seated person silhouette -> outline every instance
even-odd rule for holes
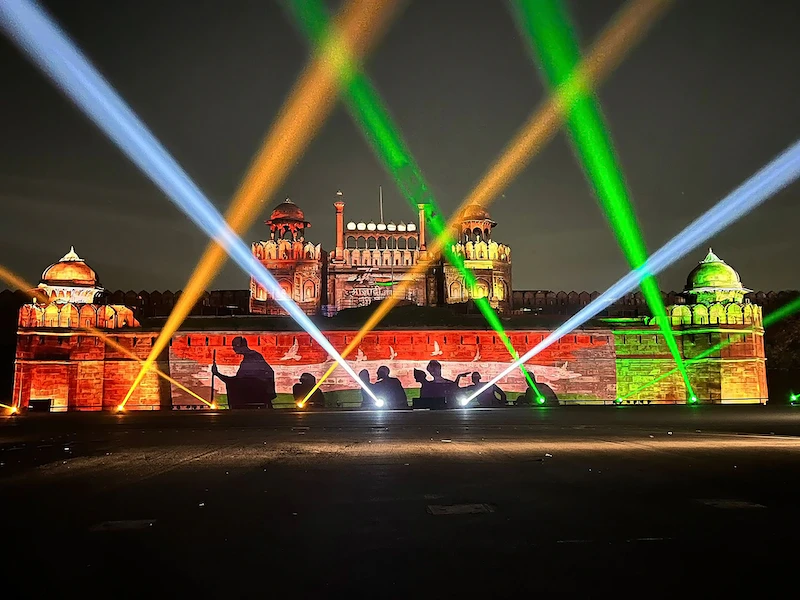
[[[524,394],[520,395],[515,402],[515,406],[559,406],[558,398],[553,390],[549,385],[542,383],[536,381],[531,371],[530,373],[531,377],[537,389],[543,398],[543,402],[537,400],[537,393],[528,385]]]
[[[294,399],[296,404],[303,401],[316,384],[316,378],[310,373],[305,372],[301,374],[298,383],[294,384],[292,390]],[[304,407],[325,408],[325,399],[322,391],[319,387],[313,393],[309,399],[304,403]]]
[[[372,389],[376,396],[384,400],[386,408],[395,409],[399,409],[408,408],[407,398],[400,380],[394,377],[390,377],[390,370],[388,366],[380,366],[377,371],[377,380]]]
[[[480,407],[490,407],[507,406],[507,394],[495,384],[490,386],[470,402],[470,405],[474,405]],[[481,381],[481,375],[477,372],[473,372],[471,377],[473,384],[465,387],[462,392],[467,397],[479,390],[482,386]]]
[[[370,397],[364,387],[360,387],[361,397],[361,408],[369,410],[375,408],[375,402],[372,397]],[[374,384],[372,384],[370,375],[368,369],[362,369],[358,375],[360,380],[365,383],[368,388],[372,390],[374,388]]]
[[[244,337],[236,336],[232,341],[231,345],[234,352],[243,356],[237,372],[235,376],[229,376],[219,373],[216,363],[212,364],[212,373],[226,384],[228,403],[229,409],[250,408],[272,408],[272,400],[276,399],[274,371],[259,352],[250,349]]]

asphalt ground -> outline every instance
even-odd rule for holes
[[[800,565],[800,409],[760,407],[631,406],[485,409],[438,411],[296,413],[287,411],[29,415],[0,419],[0,544],[4,597],[264,597],[289,594],[295,597],[506,597],[540,593],[587,597],[625,596],[650,597],[797,593]]]

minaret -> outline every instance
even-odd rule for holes
[[[343,260],[344,258],[343,252],[344,246],[344,228],[343,213],[345,202],[342,200],[343,194],[341,190],[336,192],[337,200],[333,203],[336,210],[336,237],[335,260]]]
[[[425,234],[426,230],[425,217],[425,204],[418,204],[419,217],[419,250],[422,251],[426,250],[426,243]]]

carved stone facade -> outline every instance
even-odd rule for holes
[[[475,276],[477,284],[470,289],[461,271],[448,263],[444,265],[446,300],[448,304],[459,303],[475,298],[488,298],[491,306],[505,313],[512,309],[511,251],[509,246],[493,241],[492,231],[496,224],[485,209],[477,205],[468,205],[460,215],[460,226],[455,236],[458,242],[452,246],[453,252],[463,258],[465,265]]]
[[[442,260],[435,261],[421,271],[418,265],[427,262],[425,205],[418,205],[418,225],[412,222],[352,221],[345,223],[344,214],[345,203],[341,192],[336,192],[335,206],[336,247],[327,255],[318,247],[304,241],[304,232],[310,225],[299,208],[289,200],[276,207],[267,223],[270,227],[270,240],[252,244],[253,253],[277,278],[286,292],[310,314],[318,312],[331,317],[341,310],[367,305],[390,296],[398,282],[412,280],[413,284],[406,288],[404,300],[420,306],[462,303],[474,298],[486,297],[494,308],[506,313],[512,308],[511,257],[510,247],[492,240],[492,229],[497,225],[482,206],[470,205],[463,210],[452,233],[455,241],[451,250],[464,259],[465,264],[476,276],[476,285],[469,285],[459,269]],[[251,312],[259,314],[282,314],[281,310],[269,297],[267,292],[251,280]]]
[[[370,304],[390,296],[394,285],[409,277],[413,277],[415,283],[407,289],[404,299],[418,305],[428,304],[425,281],[428,273],[411,274],[425,257],[425,243],[424,226],[417,227],[415,223],[353,222],[344,223],[344,202],[340,191],[334,204],[336,212],[336,249],[329,255],[327,279],[327,301],[324,313],[329,316],[341,310]],[[422,206],[419,211],[420,219],[424,224]]]
[[[274,210],[266,223],[270,229],[270,240],[253,243],[251,248],[254,255],[272,274],[286,294],[290,297],[309,315],[320,313],[323,291],[325,256],[319,244],[315,245],[305,240],[305,231],[312,225],[305,219],[303,211],[288,199]],[[268,291],[251,276],[250,287],[251,294],[250,312],[254,314],[284,314],[284,312]]]
[[[20,307],[18,319],[19,326],[26,328],[87,328],[114,329],[139,326],[132,309],[125,305],[103,304],[94,304],[103,291],[96,273],[72,249],[59,261],[51,265],[43,272],[40,285],[29,293],[37,299]]]

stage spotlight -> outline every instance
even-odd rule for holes
[[[461,396],[460,398],[459,396],[458,402],[461,407],[465,407],[470,403],[470,399],[465,396]]]
[[[691,404],[695,404],[698,402],[698,398],[694,395],[692,395],[689,399],[689,403]]]
[[[385,402],[383,398],[379,397],[375,399],[375,406],[380,409],[385,407]]]

